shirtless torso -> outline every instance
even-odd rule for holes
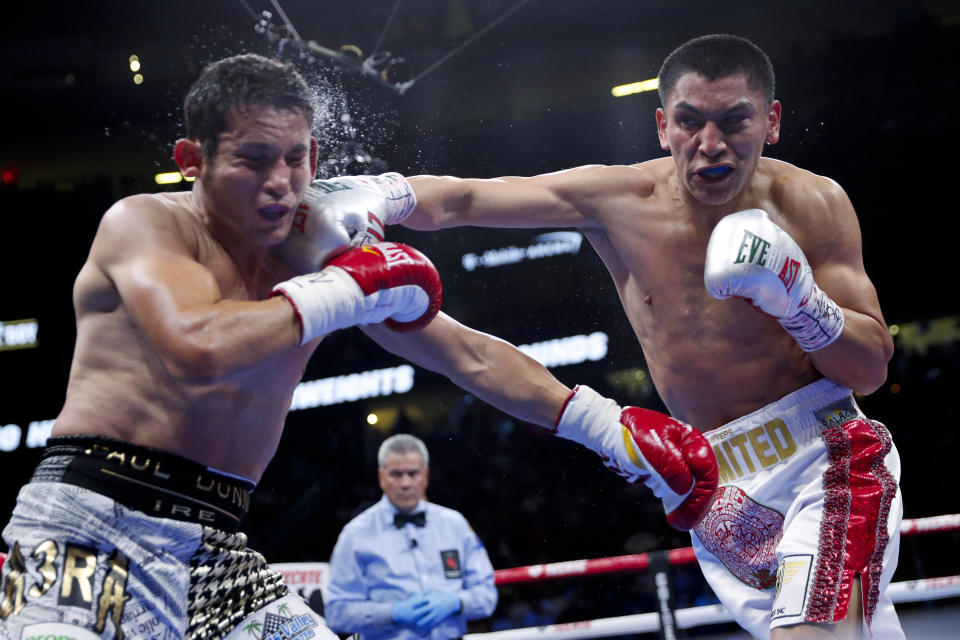
[[[217,290],[220,301],[264,301],[273,285],[295,274],[268,250],[264,252],[246,277],[236,260],[203,223],[191,193],[140,195],[122,201],[104,217],[88,258],[76,280],[74,290],[77,338],[65,403],[53,435],[99,435],[174,452],[217,469],[257,481],[276,448],[293,391],[316,344],[282,349],[258,363],[256,342],[239,346],[231,372],[224,375],[198,367],[178,372],[177,354],[160,353],[155,343],[176,351],[169,332],[188,331],[171,320],[178,315],[170,308],[164,321],[164,305],[176,305],[176,299],[138,288],[136,280],[155,268],[165,270],[164,278],[197,278],[203,289]],[[121,296],[114,278],[127,282],[139,302],[135,311]],[[131,259],[134,244],[151,245],[153,250],[139,253],[146,259]],[[212,314],[183,318],[180,322],[212,322]],[[252,326],[239,330],[246,333],[261,319],[248,319]],[[247,352],[250,366],[238,366]],[[173,260],[159,255],[167,251],[176,256]],[[266,332],[259,343],[269,342]]]
[[[415,228],[438,228],[467,224],[514,227],[573,226],[582,230],[603,260],[614,281],[624,309],[642,347],[655,386],[673,415],[705,431],[763,406],[824,375],[833,366],[850,387],[869,387],[868,377],[842,358],[824,358],[834,345],[815,355],[805,353],[777,322],[742,300],[715,300],[707,293],[703,277],[707,243],[717,221],[726,214],[749,208],[762,208],[800,244],[813,268],[816,280],[847,312],[849,325],[865,324],[874,332],[884,329],[875,290],[863,270],[857,217],[841,188],[832,181],[778,160],[761,159],[750,185],[737,198],[720,206],[707,207],[691,199],[679,183],[674,163],[669,157],[630,166],[588,166],[530,178],[503,178],[491,181],[422,177],[411,178],[422,204],[406,224]],[[462,208],[460,188],[469,192],[469,206]],[[434,200],[433,189],[448,195]]]

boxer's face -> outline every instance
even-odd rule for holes
[[[768,103],[762,92],[749,87],[745,76],[741,74],[711,81],[696,73],[691,72],[682,75],[666,99],[665,108],[658,109],[656,116],[661,147],[671,152],[680,181],[695,200],[708,205],[722,205],[734,199],[748,186],[756,170],[765,143],[773,144],[778,140],[781,108],[778,100]]]
[[[296,208],[314,174],[316,142],[311,136],[309,126],[304,116],[297,111],[254,106],[232,112],[228,118],[226,130],[220,134],[216,156],[204,168],[201,177],[205,191],[211,198],[209,205],[217,216],[259,246],[278,244],[288,234]]]
[[[412,452],[403,454],[393,453],[387,455],[385,465],[377,470],[380,487],[389,500],[400,512],[410,513],[424,496],[428,483],[429,469],[424,466],[422,457],[417,453]]]

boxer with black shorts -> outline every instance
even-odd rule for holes
[[[431,262],[413,248],[388,242],[350,249],[351,237],[368,240],[368,215],[355,220],[302,203],[317,167],[317,141],[310,135],[315,96],[292,67],[252,54],[223,59],[207,68],[185,98],[186,138],[177,141],[173,154],[184,176],[196,179],[190,192],[134,195],[118,202],[106,212],[73,289],[78,335],[65,400],[41,463],[19,494],[17,505],[3,533],[10,554],[2,569],[0,639],[37,637],[112,638],[246,638],[254,628],[262,638],[336,637],[247,543],[239,531],[252,491],[276,449],[295,386],[321,337],[339,328],[385,321],[395,331],[418,329],[435,316],[440,306],[440,280]],[[326,230],[311,245],[279,249],[295,221],[304,227],[307,215]],[[379,213],[388,221],[409,211],[414,202],[409,191]]]

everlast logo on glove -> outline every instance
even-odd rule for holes
[[[743,231],[743,240],[740,246],[740,249],[734,263],[739,264],[745,262],[765,266],[766,262],[767,251],[771,246],[769,242],[747,230]],[[749,256],[744,252],[749,246]]]
[[[462,572],[458,550],[444,550],[440,552],[445,577],[449,579],[458,579],[462,577]]]
[[[376,246],[376,250],[368,245],[361,248],[365,251],[374,252],[377,250],[382,254],[387,264],[387,268],[390,268],[401,265],[410,265],[415,264],[414,258],[405,250],[403,246],[393,243],[381,243]]]

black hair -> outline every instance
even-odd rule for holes
[[[773,67],[767,55],[754,43],[742,37],[725,34],[715,34],[698,37],[688,41],[678,47],[665,58],[658,75],[659,81],[658,90],[662,105],[666,107],[666,99],[682,75],[692,71],[711,81],[740,74],[746,75],[749,88],[761,91],[769,102],[774,101],[775,89],[775,79]]]
[[[311,128],[316,108],[316,96],[304,79],[292,65],[254,54],[243,54],[222,59],[207,66],[189,90],[184,102],[184,113],[186,136],[201,143],[204,155],[209,159],[216,155],[219,136],[226,128],[227,118],[231,112],[253,106],[266,106],[278,109],[301,111]]]

